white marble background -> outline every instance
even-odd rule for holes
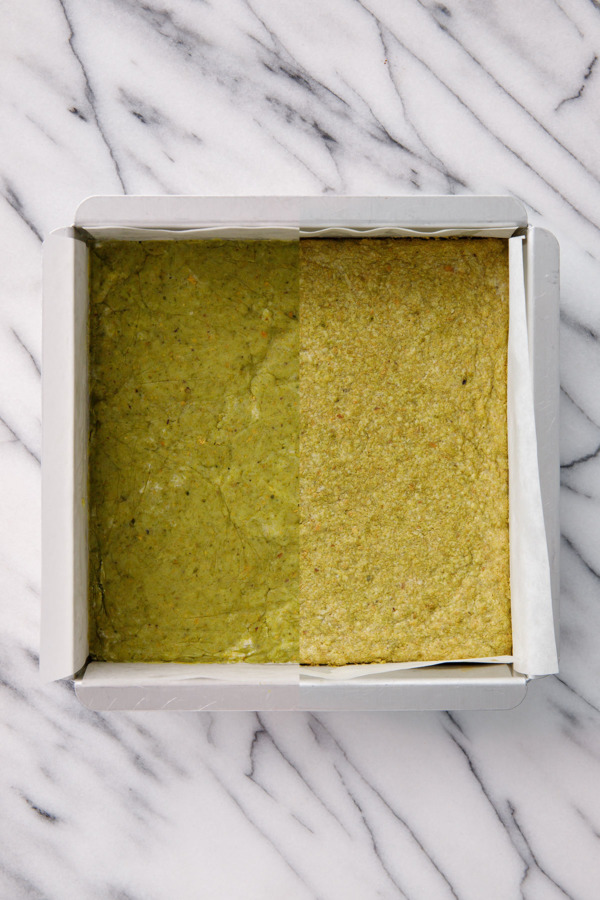
[[[0,0],[0,899],[95,900],[369,898],[492,900],[596,900],[600,895],[600,424],[600,4],[591,0],[270,0]],[[92,714],[79,705],[68,682],[41,686],[37,671],[40,588],[40,240],[53,228],[70,223],[76,206],[87,194],[118,193],[509,193],[526,201],[532,221],[556,232],[562,248],[562,674],[533,683],[523,704],[512,712],[445,714]]]

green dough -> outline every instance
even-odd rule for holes
[[[201,240],[193,241],[98,242],[90,248],[90,323],[89,546],[90,651],[92,658],[112,661],[247,662],[284,662],[298,659],[299,484],[298,479],[299,412],[298,407],[298,242]]]

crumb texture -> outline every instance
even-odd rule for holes
[[[335,665],[350,663],[454,659],[511,653],[508,532],[508,464],[506,414],[506,377],[508,321],[508,265],[506,241],[493,239],[415,240],[303,240],[300,247],[301,324],[300,329],[300,662]]]

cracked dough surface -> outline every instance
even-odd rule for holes
[[[90,651],[93,658],[116,661],[289,661],[298,657],[298,243],[210,241],[187,242],[102,242],[91,248],[89,501],[90,569]]]
[[[300,247],[301,341],[300,541],[301,555],[300,662],[323,664],[454,659],[511,653],[508,532],[508,475],[506,409],[506,372],[508,321],[508,242],[494,239],[367,239],[363,240],[304,240]]]

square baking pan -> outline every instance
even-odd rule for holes
[[[210,198],[186,197],[93,197],[80,204],[73,225],[51,233],[44,245],[43,330],[42,620],[40,665],[43,679],[74,678],[77,696],[92,709],[267,710],[374,710],[497,709],[514,707],[524,698],[530,678],[556,671],[559,527],[558,516],[558,342],[559,260],[557,240],[546,231],[529,225],[524,207],[512,197],[282,197]],[[545,562],[548,594],[530,611],[525,597],[523,628],[533,641],[541,622],[547,640],[534,665],[516,668],[514,662],[454,663],[397,669],[365,665],[358,678],[345,666],[328,679],[320,668],[283,664],[161,664],[97,662],[88,660],[87,615],[87,472],[88,404],[87,367],[88,244],[96,239],[296,239],[304,237],[461,236],[519,237],[518,262],[526,316],[526,362],[533,398]]]

